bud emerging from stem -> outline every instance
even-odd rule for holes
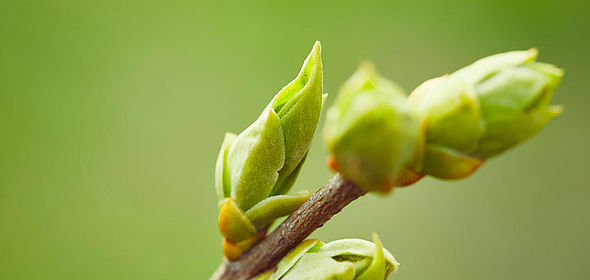
[[[324,95],[323,96],[322,64],[320,54],[320,45],[318,41],[305,61],[298,76],[275,96],[255,122],[238,135],[227,133],[217,160],[216,171],[216,188],[220,204],[219,228],[224,238],[224,255],[230,259],[237,258],[261,239],[272,222],[279,217],[288,215],[300,206],[310,196],[309,192],[287,195],[298,174],[306,156],[322,110]]]
[[[336,102],[329,110],[324,131],[324,139],[331,153],[331,167],[359,185],[369,191],[388,192],[414,156],[418,141],[420,130],[418,119],[407,104],[405,96],[400,88],[394,83],[380,76],[371,64],[366,63],[361,65],[357,71],[340,89]]]
[[[450,75],[430,80],[415,89],[408,99],[412,108],[418,112],[422,119],[423,125],[427,128],[424,159],[420,173],[446,179],[458,179],[468,176],[487,159],[495,156],[522,142],[535,134],[549,121],[561,112],[561,106],[550,106],[551,98],[563,75],[563,71],[551,65],[534,61],[538,53],[535,48],[525,51],[515,51],[489,56],[461,69]]]
[[[316,239],[305,240],[283,258],[278,264],[275,272],[268,272],[258,276],[256,280],[290,280],[303,279],[326,280],[334,279],[347,280],[385,280],[393,271],[397,271],[399,264],[390,252],[383,248],[377,235],[373,234],[373,243],[358,239],[345,239],[335,241],[325,244]]]

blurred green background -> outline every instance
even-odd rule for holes
[[[567,70],[554,102],[565,104],[565,112],[529,142],[488,163],[473,176],[460,182],[446,182],[429,179],[385,197],[370,195],[354,203],[312,235],[326,241],[350,237],[369,239],[374,230],[403,265],[393,279],[588,279],[590,272],[590,151],[588,69],[590,42],[590,5],[588,1],[330,1],[64,1],[1,1],[0,7],[0,279],[207,279],[221,260],[220,237],[216,227],[217,210],[213,181],[214,162],[225,131],[239,132],[251,123],[281,86],[293,79],[315,40],[322,41],[326,91],[332,94],[329,105],[340,85],[363,59],[373,59],[383,74],[411,90],[423,80],[455,70],[483,56],[514,49],[540,48],[540,61],[553,63]],[[317,136],[295,189],[317,190],[331,175],[324,165],[326,150]]]

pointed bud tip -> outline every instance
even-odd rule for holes
[[[530,67],[538,71],[540,71],[547,74],[552,78],[552,82],[558,85],[565,73],[565,70],[554,65],[546,63],[538,62],[534,62],[530,64]]]
[[[224,135],[224,141],[227,141],[235,139],[237,136],[237,135],[231,132],[226,132]]]
[[[377,72],[375,64],[370,60],[364,60],[359,63],[358,70],[360,72],[365,72],[372,75],[376,73]]]
[[[318,56],[318,58],[321,54],[321,45],[320,41],[315,41],[314,45],[312,49],[312,52],[314,56]]]
[[[322,49],[321,48],[321,44],[319,40],[316,40],[314,44],[314,48]]]
[[[547,108],[547,111],[553,115],[553,116],[557,116],[561,114],[562,113],[564,109],[563,105],[552,105]]]
[[[538,56],[539,52],[538,48],[536,47],[531,47],[533,48],[529,48],[526,52],[528,52],[530,55],[531,56],[536,58]]]
[[[376,232],[372,232],[372,238],[374,243],[377,244],[381,244],[381,242],[379,238],[377,233]]]

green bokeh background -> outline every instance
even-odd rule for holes
[[[590,151],[588,69],[590,42],[590,5],[588,1],[330,1],[65,1],[4,1],[0,3],[0,279],[207,279],[221,259],[220,236],[216,227],[217,208],[213,183],[214,162],[225,131],[239,132],[249,125],[281,87],[294,77],[315,40],[322,41],[326,91],[330,93],[329,105],[340,85],[364,58],[373,60],[384,74],[411,90],[423,80],[452,71],[483,56],[514,49],[540,48],[540,60],[553,63],[567,70],[554,102],[565,104],[565,113],[529,142],[488,163],[471,178],[453,183],[427,179],[384,198],[372,194],[354,203],[312,235],[325,241],[349,237],[368,238],[374,230],[403,265],[393,279],[588,279],[590,272]],[[295,188],[316,191],[331,175],[324,165],[326,150],[317,136]]]

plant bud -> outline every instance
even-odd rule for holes
[[[276,218],[288,215],[300,206],[310,196],[308,192],[299,193],[294,195],[286,195],[294,183],[306,156],[321,113],[324,99],[323,90],[322,65],[320,53],[320,45],[318,41],[305,61],[300,72],[296,78],[277,93],[256,121],[237,136],[227,133],[216,163],[216,190],[221,204],[219,220],[219,227],[224,238],[224,254],[231,259],[235,258],[255,244],[256,236],[265,231]]]
[[[393,271],[397,271],[399,264],[390,252],[383,248],[377,235],[373,234],[373,243],[364,240],[356,239],[349,239],[339,240],[324,244],[318,240],[305,240],[288,254],[278,263],[277,268],[271,275],[263,274],[256,279],[263,280],[285,280],[304,279],[327,280],[333,279],[350,280],[385,280]]]
[[[499,154],[531,137],[547,123],[561,112],[560,106],[550,106],[551,97],[563,74],[562,70],[551,65],[534,61],[538,53],[535,48],[525,51],[516,51],[499,54],[484,58],[449,75],[427,81],[414,90],[408,100],[411,107],[418,112],[426,129],[425,155],[419,173],[426,174],[445,179],[458,179],[470,175],[487,159]]]
[[[362,64],[354,75],[343,85],[333,106],[329,109],[323,134],[325,142],[331,154],[331,167],[368,191],[388,192],[396,184],[396,180],[404,169],[413,159],[420,132],[419,122],[407,104],[406,99],[401,89],[394,83],[380,76],[370,64]]]

